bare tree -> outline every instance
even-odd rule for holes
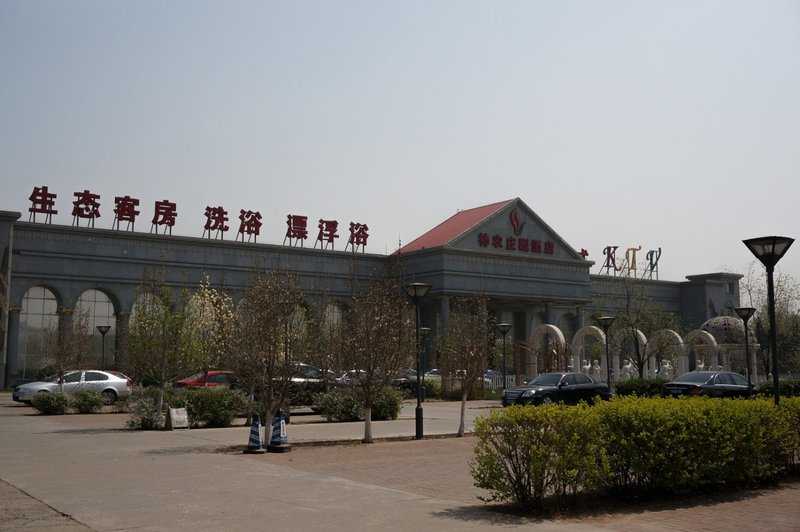
[[[345,326],[347,333],[344,344],[346,364],[358,371],[358,384],[355,388],[363,401],[365,418],[364,443],[372,443],[371,417],[373,404],[378,393],[404,368],[408,366],[415,352],[415,329],[412,310],[403,290],[399,276],[390,271],[368,281],[360,293],[354,294],[351,306],[346,313]]]
[[[190,365],[190,357],[185,346],[184,325],[186,321],[186,310],[182,300],[177,299],[171,289],[158,280],[147,280],[140,288],[129,331],[129,366],[133,377],[139,382],[145,382],[157,385],[160,391],[157,404],[157,411],[162,412],[164,389],[173,381],[184,373]]]
[[[310,344],[309,323],[297,279],[294,275],[285,271],[275,271],[264,274],[255,273],[251,288],[247,292],[239,307],[238,325],[235,366],[244,386],[256,398],[265,416],[265,426],[270,427],[280,409],[289,407],[293,396],[292,378],[296,371],[296,364],[308,354]]]
[[[675,348],[668,339],[662,338],[651,345],[641,342],[637,331],[641,331],[646,338],[663,329],[670,329],[680,333],[680,326],[678,317],[655,305],[651,298],[650,284],[643,280],[628,277],[617,284],[621,292],[614,295],[616,301],[624,301],[624,307],[617,315],[612,327],[611,342],[622,357],[630,360],[632,365],[638,372],[639,378],[644,378],[644,372],[652,358],[657,365]]]
[[[781,366],[778,371],[794,374],[800,374],[800,283],[790,275],[777,271],[774,277],[777,349],[780,357]],[[751,329],[755,335],[759,345],[756,355],[765,375],[771,374],[771,353],[770,324],[768,310],[767,289],[764,270],[760,264],[752,263],[744,279],[740,284],[742,293],[742,304],[756,308],[756,312],[750,323]]]
[[[43,334],[42,344],[43,354],[43,362],[54,367],[59,377],[59,390],[63,393],[64,375],[67,370],[78,369],[83,362],[89,355],[92,337],[89,326],[88,312],[79,308],[73,310],[63,310],[56,325],[46,328]]]
[[[455,377],[460,381],[461,391],[461,409],[458,436],[463,436],[465,431],[465,413],[467,397],[470,389],[475,387],[482,378],[487,366],[487,354],[493,339],[491,333],[494,329],[494,319],[487,311],[487,298],[481,295],[477,295],[469,298],[461,298],[454,300],[450,313],[448,333],[442,344],[442,350],[448,361],[448,365],[456,368]]]

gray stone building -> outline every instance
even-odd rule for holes
[[[202,238],[20,221],[20,212],[0,212],[0,243],[5,300],[2,309],[0,339],[3,387],[32,379],[40,366],[37,345],[42,330],[65,310],[81,306],[90,310],[90,326],[109,325],[107,367],[123,366],[127,349],[123,342],[139,287],[147,274],[160,274],[174,287],[196,287],[206,275],[213,284],[222,284],[235,300],[241,297],[255,269],[289,269],[298,276],[309,305],[322,313],[327,305],[348,300],[351,278],[366,278],[390,261],[399,261],[406,279],[432,285],[421,306],[422,324],[431,328],[434,335],[446,333],[450,303],[456,297],[481,293],[489,298],[489,309],[499,321],[512,324],[508,339],[513,343],[530,341],[533,331],[542,324],[556,325],[568,340],[598,314],[621,310],[620,287],[637,273],[628,266],[627,274],[599,275],[599,266],[571,247],[519,198],[459,212],[389,256],[329,249]],[[728,314],[739,304],[739,274],[716,273],[690,276],[680,283],[640,277],[633,281],[647,290],[649,301],[680,317],[687,331],[716,316]],[[95,331],[95,350],[100,350],[101,335]]]

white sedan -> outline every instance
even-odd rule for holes
[[[80,390],[98,392],[101,396],[104,404],[108,405],[113,404],[116,400],[130,396],[132,384],[130,378],[121,373],[113,371],[89,370],[73,370],[64,373],[63,392],[67,394],[72,394]],[[15,388],[11,398],[15,401],[30,405],[36,393],[51,393],[60,391],[59,378],[57,374],[40,381],[32,382],[20,385]]]

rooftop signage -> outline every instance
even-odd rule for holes
[[[72,203],[73,226],[79,227],[83,219],[88,227],[94,227],[96,219],[101,217],[100,195],[85,190],[81,192],[74,192],[75,199]],[[49,190],[48,186],[35,187],[30,196],[29,221],[36,222],[36,214],[44,215],[44,223],[52,223],[52,216],[58,213],[55,207],[57,195]],[[122,230],[121,225],[125,222],[127,231],[133,231],[135,223],[141,212],[138,208],[141,200],[127,196],[115,196],[113,230]],[[176,203],[166,200],[155,201],[150,233],[171,234],[178,215]],[[228,211],[221,206],[207,206],[205,210],[206,221],[203,228],[203,238],[223,239],[226,232],[230,230]],[[236,240],[255,242],[260,234],[262,225],[262,217],[261,212],[241,209],[238,217],[239,223]],[[283,244],[303,247],[308,237],[308,216],[289,214],[286,221],[287,227]],[[320,249],[334,249],[335,240],[339,238],[339,225],[337,220],[319,219],[317,236],[315,241],[314,248],[319,244]],[[369,237],[369,228],[365,223],[349,222],[349,237],[346,247],[354,251],[364,251]]]

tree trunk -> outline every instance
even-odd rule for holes
[[[463,382],[462,385],[461,402],[460,415],[460,422],[458,432],[458,437],[463,437],[465,432],[465,411],[466,407],[467,391],[466,382]]]
[[[373,443],[372,431],[371,422],[371,405],[367,405],[369,406],[365,406],[364,412],[365,418],[364,437],[361,443]]]

